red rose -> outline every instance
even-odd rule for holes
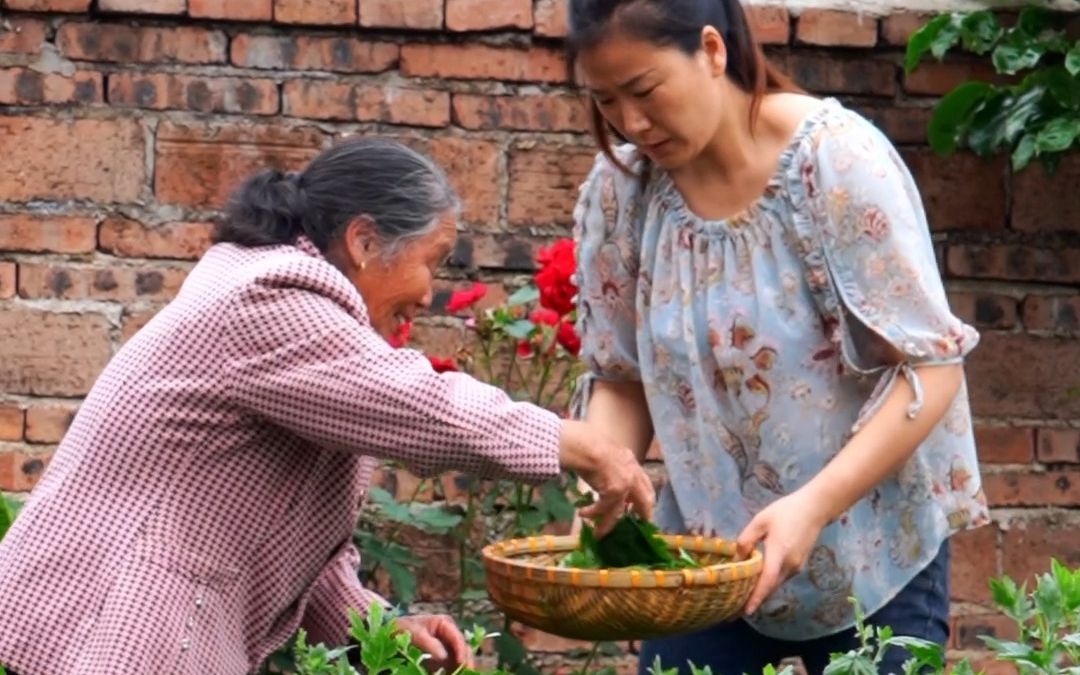
[[[487,287],[482,283],[476,282],[470,288],[463,290],[454,292],[447,304],[447,311],[450,313],[458,313],[473,306],[487,294]]]
[[[581,346],[581,342],[580,338],[577,334],[573,324],[569,322],[563,322],[558,327],[556,336],[558,342],[569,353],[575,356],[579,354]]]
[[[561,239],[548,248],[539,250],[537,261],[540,267],[534,279],[539,291],[541,305],[556,312],[561,316],[571,313],[575,307],[575,298],[578,290],[572,281],[576,270],[575,247],[572,239]]]
[[[449,358],[445,359],[428,356],[429,360],[433,368],[437,373],[454,372],[459,370],[455,361]]]
[[[408,342],[410,338],[412,325],[412,321],[406,321],[399,324],[397,331],[392,335],[387,340],[390,345],[395,348],[403,348]]]
[[[533,346],[529,340],[520,340],[517,345],[517,355],[522,358],[527,358],[533,355]]]
[[[556,326],[559,322],[561,317],[556,311],[542,307],[534,310],[530,315],[529,319],[535,324],[541,325]]]

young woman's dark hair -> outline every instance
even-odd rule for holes
[[[616,33],[665,47],[675,47],[689,55],[697,53],[701,48],[701,33],[706,26],[713,26],[724,39],[728,56],[727,75],[735,85],[753,96],[750,115],[751,129],[756,121],[762,97],[767,93],[779,91],[800,91],[791,79],[768,62],[760,45],[753,36],[746,14],[739,0],[570,0],[569,13],[570,32],[567,42],[571,65],[583,51]],[[613,153],[607,124],[595,102],[590,102],[593,130],[600,148],[617,166],[622,167]]]
[[[225,218],[214,231],[214,242],[230,242],[246,246],[293,244],[301,234],[306,235],[322,252],[357,217],[367,218],[382,241],[384,251],[390,256],[409,240],[430,232],[444,213],[458,207],[458,199],[442,170],[427,157],[395,141],[373,138],[360,138],[342,142],[322,152],[301,172],[287,174],[277,170],[265,170],[253,176],[237,189],[228,205]]]

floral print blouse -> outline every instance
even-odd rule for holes
[[[820,471],[875,412],[898,377],[908,380],[916,394],[907,415],[917,416],[923,401],[916,365],[959,363],[978,341],[978,334],[950,312],[916,185],[889,140],[866,120],[829,98],[802,122],[762,197],[735,217],[709,221],[692,213],[666,172],[653,165],[647,181],[625,174],[600,155],[584,186],[575,213],[578,246],[579,326],[585,358],[592,378],[642,381],[670,479],[657,505],[657,523],[666,531],[706,531],[731,539],[768,503],[801,487]],[[780,588],[749,621],[764,634],[783,639],[809,639],[838,632],[853,625],[852,595],[869,614],[887,604],[934,556],[951,533],[985,523],[989,516],[981,486],[965,385],[942,420],[904,467],[824,529],[805,570]],[[621,162],[638,172],[644,163],[630,145],[616,149]]]

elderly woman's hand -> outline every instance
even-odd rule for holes
[[[576,472],[598,495],[597,502],[580,511],[583,517],[594,520],[598,535],[602,536],[608,532],[629,506],[645,519],[651,519],[655,493],[652,483],[631,450],[618,445],[583,422],[565,421],[560,441],[560,462],[563,468]]]
[[[460,665],[471,666],[471,653],[465,637],[450,616],[442,615],[415,615],[403,617],[397,620],[398,627],[411,634],[412,644],[431,657],[423,662],[428,671],[434,673],[441,671],[454,672]]]

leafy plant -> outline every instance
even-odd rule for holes
[[[395,601],[408,605],[417,595],[416,575],[421,562],[399,539],[410,530],[451,539],[458,547],[458,600],[455,610],[458,620],[478,621],[492,628],[501,624],[502,629],[494,644],[502,664],[524,674],[530,671],[527,651],[503,617],[488,613],[469,614],[469,601],[487,599],[480,553],[483,546],[494,540],[538,534],[554,524],[571,522],[575,512],[575,501],[581,498],[574,476],[565,476],[537,488],[507,480],[487,481],[447,476],[419,482],[411,496],[400,502],[384,489],[371,490],[367,514],[354,536],[363,556],[365,578],[371,579],[382,570],[389,579]],[[499,306],[477,309],[489,290],[478,282],[451,295],[446,310],[463,320],[472,340],[450,359],[429,357],[436,371],[464,371],[507,392],[513,399],[531,402],[554,411],[564,411],[581,368],[576,356],[581,345],[574,330],[576,289],[571,281],[576,267],[573,240],[563,239],[538,254],[538,273]],[[426,489],[436,491],[454,481],[466,487],[460,503],[420,504],[417,499]],[[395,346],[404,347],[409,343],[411,327],[406,324],[394,339]]]
[[[932,116],[929,132],[930,143],[935,151],[945,155],[964,145],[983,157],[1006,151],[1011,152],[1013,169],[1018,172],[1038,157],[1048,171],[1053,171],[1064,153],[1080,145],[1080,41],[1069,42],[1059,16],[1039,7],[1028,7],[1021,11],[1015,25],[1005,29],[991,10],[944,14],[934,18],[910,38],[905,61],[906,72],[913,72],[928,53],[939,60],[956,47],[981,56],[989,55],[995,71],[1009,80],[1004,84],[971,80],[959,85],[940,100]]]
[[[592,527],[586,524],[582,526],[578,547],[561,561],[560,566],[588,569],[605,568],[640,568],[656,570],[669,570],[701,567],[699,563],[683,550],[679,548],[677,556],[658,535],[658,530],[655,525],[631,513],[621,518],[608,535],[598,539]]]

